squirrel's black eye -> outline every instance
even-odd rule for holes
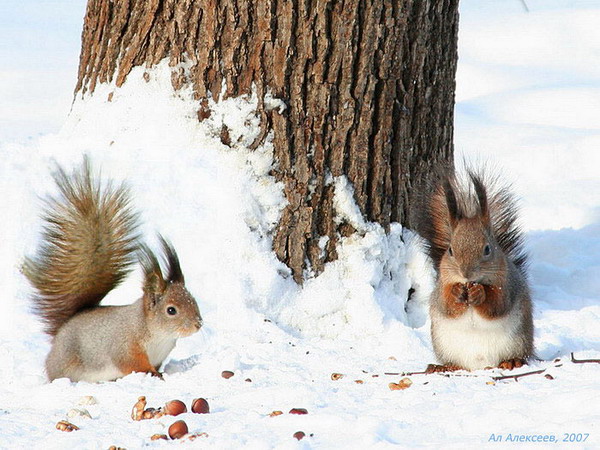
[[[484,256],[489,256],[491,253],[491,248],[489,244],[486,244],[486,245],[483,252]]]
[[[449,247],[448,250],[449,255],[452,256],[453,256],[453,254],[452,247]]]
[[[170,305],[167,309],[167,314],[171,315],[172,316],[177,314],[177,311],[175,307],[171,306]]]

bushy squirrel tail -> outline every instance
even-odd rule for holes
[[[60,166],[54,178],[59,191],[59,196],[49,198],[42,216],[44,228],[37,256],[25,258],[21,270],[35,289],[34,302],[34,312],[46,323],[46,332],[54,337],[63,324],[80,311],[98,305],[105,295],[118,285],[129,272],[139,247],[138,214],[130,207],[130,193],[125,185],[114,187],[110,182],[105,184],[93,179],[89,159],[85,156],[82,167],[69,176]]]
[[[466,168],[466,177],[459,178],[452,169],[445,166],[437,171],[420,191],[416,197],[411,223],[419,234],[425,239],[425,247],[436,268],[438,268],[441,258],[449,247],[454,223],[462,218],[480,217],[489,223],[490,229],[503,252],[522,272],[527,263],[527,255],[524,249],[523,234],[517,222],[518,207],[517,202],[509,187],[502,184],[497,177],[481,169]]]

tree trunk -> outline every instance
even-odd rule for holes
[[[408,194],[412,185],[428,174],[436,162],[451,162],[455,74],[457,58],[458,0],[160,0],[89,0],[84,25],[77,91],[93,91],[97,83],[114,80],[119,87],[135,65],[151,66],[169,57],[174,89],[192,82],[197,99],[219,98],[224,82],[226,98],[257,91],[263,138],[273,129],[277,167],[275,175],[284,183],[287,204],[274,237],[274,251],[292,270],[295,280],[301,282],[307,268],[318,274],[326,262],[336,259],[335,247],[339,237],[354,231],[349,224],[336,223],[331,178],[345,175],[353,185],[355,199],[366,219],[387,226],[394,221],[408,225]],[[287,106],[283,112],[269,110],[262,101],[267,92],[284,101]],[[187,73],[176,65],[186,60],[193,64]],[[329,237],[324,249],[318,246],[321,236]],[[199,121],[211,113],[200,107]],[[222,134],[226,143],[227,129]]]

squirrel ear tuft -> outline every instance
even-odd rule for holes
[[[140,245],[139,260],[142,266],[144,273],[144,279],[143,290],[145,294],[155,295],[164,293],[167,285],[163,277],[159,263],[153,252],[144,244]]]
[[[450,222],[453,229],[456,223],[461,217],[461,216],[457,199],[451,180],[449,178],[445,178],[443,182],[443,187],[446,200],[446,204],[448,211]]]
[[[171,243],[166,240],[159,234],[158,237],[161,243],[163,249],[164,259],[167,268],[167,272],[166,281],[172,283],[177,282],[184,283],[184,277],[181,269],[180,264],[177,253]]]
[[[482,177],[472,172],[469,172],[469,177],[473,184],[477,198],[479,206],[480,213],[483,223],[487,226],[491,224],[487,195],[487,193]]]

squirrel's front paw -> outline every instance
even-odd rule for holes
[[[486,296],[484,286],[481,284],[473,282],[469,282],[466,286],[467,296],[467,302],[471,305],[477,306],[484,302]]]
[[[461,283],[454,283],[445,285],[442,292],[442,296],[444,305],[444,311],[447,316],[452,317],[457,317],[463,314],[468,309],[467,296],[467,290],[465,285]]]
[[[463,303],[467,302],[468,298],[468,293],[466,285],[461,283],[456,283],[451,286],[450,292],[451,296],[454,301],[459,303]]]

